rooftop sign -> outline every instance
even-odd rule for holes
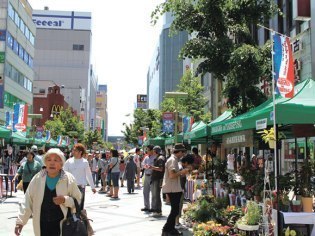
[[[32,15],[33,21],[36,26],[36,28],[53,29],[57,29],[78,30],[91,30],[91,13],[89,12],[85,12],[63,11],[59,11],[39,10],[34,10]]]

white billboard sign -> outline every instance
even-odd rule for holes
[[[36,28],[55,29],[81,30],[91,30],[91,13],[87,12],[62,11],[35,10],[34,10],[32,15],[33,21],[36,26]]]

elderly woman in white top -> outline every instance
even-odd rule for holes
[[[81,198],[81,193],[77,186],[74,177],[69,173],[62,170],[63,164],[65,163],[65,159],[64,155],[60,149],[54,148],[48,151],[43,158],[44,164],[47,168],[36,174],[30,183],[25,195],[25,200],[21,205],[15,228],[15,234],[20,235],[23,227],[31,216],[33,216],[33,228],[35,236],[61,236],[61,231],[62,221],[66,219],[68,207],[74,208],[74,197],[79,203]]]

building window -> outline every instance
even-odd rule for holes
[[[8,9],[8,14],[11,19],[14,20],[14,14],[15,12],[11,4],[9,4]]]
[[[14,16],[15,20],[14,21],[15,23],[18,27],[19,29],[20,25],[20,19],[19,15],[15,12],[15,18]]]
[[[33,46],[35,41],[35,40],[34,36],[30,31],[30,41]]]
[[[21,20],[20,23],[20,29],[24,35],[25,29],[25,24],[23,20]]]
[[[84,45],[74,44],[73,45],[73,50],[77,50],[82,51],[84,50]]]

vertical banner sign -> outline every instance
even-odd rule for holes
[[[164,112],[162,118],[163,116],[163,132],[168,133],[173,133],[174,131],[174,113],[172,112]]]
[[[36,139],[42,139],[43,135],[44,128],[40,126],[38,127],[36,127]]]
[[[276,88],[275,88],[277,93],[286,98],[292,98],[294,95],[294,68],[292,52],[290,41],[288,37],[282,36],[276,34],[272,37],[274,37],[274,64]]]
[[[48,130],[46,130],[46,143],[49,143],[51,138],[51,132]]]
[[[26,131],[27,118],[28,114],[28,106],[25,104],[14,104],[13,110],[14,108],[13,123],[13,131]]]
[[[57,146],[61,146],[62,144],[62,137],[60,134],[57,138]]]
[[[190,132],[192,127],[192,125],[194,121],[193,117],[185,116],[183,118],[182,124],[183,122],[183,133],[188,132]]]
[[[13,120],[12,117],[12,113],[11,115],[9,111],[7,111],[6,114],[6,124],[5,125],[7,129],[12,129],[12,124]]]

